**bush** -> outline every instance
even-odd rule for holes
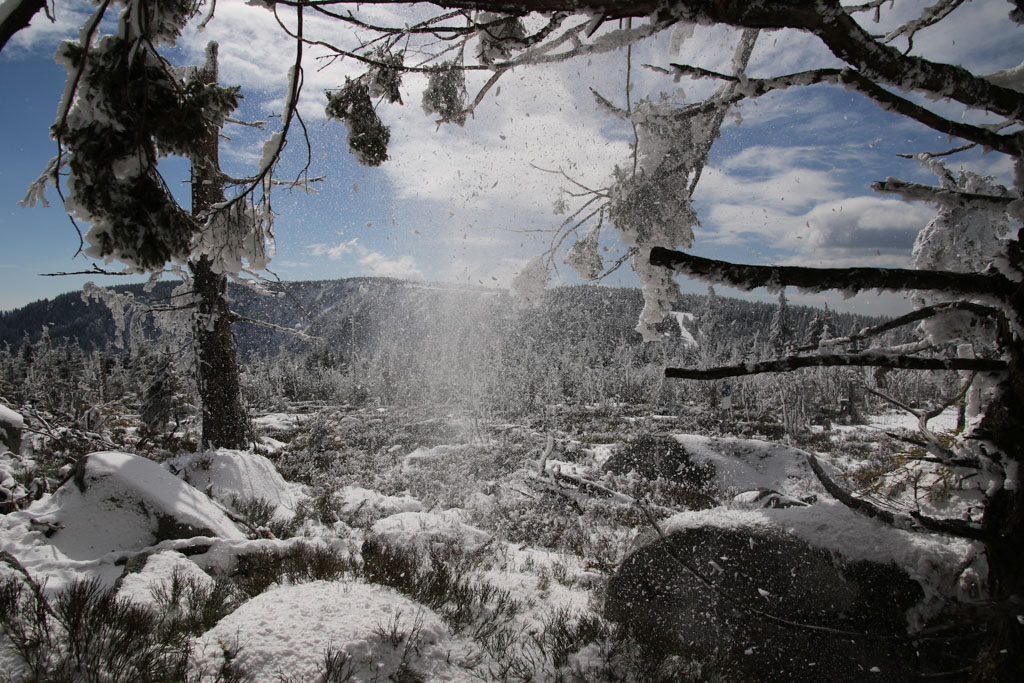
[[[714,465],[709,462],[697,463],[692,461],[690,454],[678,441],[670,437],[661,437],[649,435],[642,435],[623,445],[619,451],[609,459],[605,465],[605,472],[622,475],[634,472],[647,480],[665,479],[695,491],[706,491],[714,481],[715,473]]]

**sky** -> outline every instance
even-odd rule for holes
[[[316,195],[280,189],[274,192],[276,255],[269,268],[283,280],[381,276],[505,287],[533,255],[544,252],[562,219],[552,208],[573,181],[594,189],[608,186],[615,166],[629,166],[632,129],[597,105],[592,90],[624,108],[627,73],[632,84],[630,100],[667,97],[686,104],[709,94],[714,84],[666,76],[644,66],[684,62],[728,72],[738,33],[724,28],[679,27],[634,44],[629,64],[623,47],[557,64],[520,67],[502,76],[463,127],[437,124],[419,106],[425,78],[410,74],[402,81],[403,106],[381,103],[377,112],[391,129],[390,159],[377,169],[358,166],[347,149],[345,124],[325,117],[326,91],[363,72],[356,62],[323,59],[324,48],[306,48],[301,113],[308,132],[311,174],[325,177]],[[829,86],[812,86],[744,102],[726,121],[695,195],[699,219],[692,251],[698,255],[761,264],[906,266],[914,238],[935,209],[871,193],[870,183],[890,176],[934,184],[932,173],[896,154],[943,150],[956,144],[944,136],[884,112],[862,96]],[[88,276],[45,277],[42,273],[88,270],[92,263],[77,253],[81,240],[51,187],[48,208],[20,208],[28,184],[41,173],[57,148],[48,135],[67,76],[51,57],[60,39],[76,36],[91,6],[79,0],[56,0],[54,24],[41,15],[0,53],[0,90],[8,98],[0,110],[4,154],[0,155],[0,311],[81,287],[86,280],[115,285],[127,278]],[[176,65],[201,63],[206,42],[219,41],[221,83],[241,86],[244,99],[237,118],[268,121],[266,132],[235,125],[225,128],[221,164],[234,177],[253,173],[265,138],[279,126],[288,74],[295,50],[270,11],[235,0],[219,0],[215,15],[203,32],[191,27],[168,55]],[[987,73],[1016,66],[1024,60],[1024,44],[1007,18],[1010,4],[990,0],[965,4],[942,24],[917,34],[913,52]],[[789,30],[760,34],[747,73],[765,76],[839,64],[815,39]],[[872,313],[898,313],[910,307],[901,296],[866,293],[851,300],[789,292],[790,301]],[[1004,156],[970,151],[949,163],[1010,182],[1011,168]],[[414,22],[434,7],[362,6],[361,17],[396,26]],[[360,35],[307,12],[305,34],[352,48]],[[293,134],[276,175],[294,178],[307,159],[303,136]],[[871,30],[879,33],[912,17],[929,2],[898,1]],[[170,158],[160,166],[182,202],[188,207],[187,163]],[[612,259],[623,251],[612,230],[602,230],[601,246]],[[625,266],[607,280],[610,285],[637,286],[637,277]],[[473,71],[467,78],[471,98],[491,73]],[[553,284],[579,282],[568,266],[559,266]],[[963,115],[953,104],[928,103],[946,115]],[[684,291],[705,291],[705,285],[680,281]],[[968,112],[969,121],[992,121],[980,112]],[[595,33],[597,38],[618,28],[613,22]],[[560,264],[569,240],[554,261]]]

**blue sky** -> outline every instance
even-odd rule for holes
[[[528,259],[548,247],[544,231],[560,224],[551,208],[565,182],[536,168],[560,168],[591,187],[606,185],[614,165],[628,163],[630,130],[597,108],[589,87],[624,105],[625,52],[621,50],[562,64],[518,69],[504,76],[465,127],[437,126],[418,107],[423,80],[408,76],[403,83],[404,107],[381,105],[380,116],[392,127],[391,160],[375,170],[358,166],[347,151],[345,125],[323,118],[324,91],[361,72],[355,64],[340,63],[318,71],[315,49],[307,52],[302,111],[310,133],[313,174],[327,177],[316,196],[288,190],[275,192],[277,254],[270,268],[283,279],[316,279],[372,275],[505,286]],[[753,263],[848,264],[905,266],[915,233],[927,222],[933,210],[873,195],[867,185],[890,175],[928,183],[934,179],[915,162],[895,157],[897,152],[939,151],[951,145],[945,137],[883,112],[865,98],[833,87],[815,86],[747,102],[727,121],[696,194],[700,222],[692,250],[698,254]],[[0,310],[77,288],[88,278],[107,285],[125,278],[41,277],[38,273],[87,269],[91,262],[74,254],[80,243],[54,192],[49,193],[51,208],[21,209],[17,203],[56,150],[48,135],[65,78],[51,58],[59,38],[76,33],[83,2],[57,2],[58,25],[39,23],[16,37],[0,56],[0,89],[9,99],[0,110],[4,153],[0,158]],[[179,64],[199,63],[207,39],[221,42],[221,81],[243,86],[242,118],[268,120],[270,129],[277,127],[293,43],[281,37],[268,11],[223,0],[205,33],[189,31],[171,56]],[[950,24],[918,35],[914,50],[931,57],[960,62],[983,73],[1018,65],[1024,52],[1006,18],[1009,4],[983,1],[958,10]],[[632,100],[661,94],[690,102],[711,90],[710,84],[671,79],[641,66],[689,60],[709,68],[727,70],[737,35],[729,30],[698,28],[675,56],[669,31],[634,47]],[[788,31],[761,35],[750,68],[752,75],[773,75],[836,63],[813,39]],[[222,148],[222,163],[233,176],[252,173],[265,134],[233,125]],[[1009,180],[1009,164],[999,157],[971,151],[952,163]],[[891,313],[907,306],[899,298],[867,295],[833,306]],[[305,159],[303,140],[294,136],[277,174],[291,178]],[[185,163],[168,161],[164,174],[187,196]],[[400,24],[408,19],[398,7],[368,7],[373,18]],[[909,2],[883,20],[893,26],[927,3]],[[336,43],[345,40],[341,31],[310,19],[306,32],[330,32]],[[610,280],[614,284],[638,284],[626,267]],[[609,230],[601,241],[612,257],[621,249]],[[469,86],[471,96],[487,74],[472,74]],[[576,282],[568,266],[559,268],[560,282]],[[819,304],[825,299],[791,294],[791,300]],[[685,289],[702,292],[705,286],[682,283]],[[943,113],[957,112],[949,104],[937,103]]]

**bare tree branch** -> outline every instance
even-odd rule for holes
[[[883,37],[884,42],[891,42],[900,37],[906,37],[908,41],[908,51],[912,48],[914,35],[920,30],[936,24],[961,5],[964,0],[938,0],[936,4],[925,8],[919,17],[903,24]]]
[[[1010,301],[1018,285],[1002,275],[921,270],[859,267],[855,268],[812,268],[792,266],[766,266],[738,264],[695,256],[687,253],[655,246],[651,251],[650,262],[700,280],[714,284],[726,284],[748,291],[757,287],[776,288],[786,286],[794,286],[809,292],[836,290],[852,295],[867,290],[903,291],[908,290],[945,290],[962,294],[991,296],[1003,301]]]
[[[681,379],[709,380],[776,372],[787,372],[810,367],[877,367],[919,370],[961,370],[981,372],[1005,372],[1009,366],[1003,361],[994,359],[960,358],[943,359],[891,354],[877,351],[869,351],[856,354],[841,355],[835,354],[792,356],[772,360],[703,369],[689,368],[665,368],[665,377]]]
[[[131,273],[109,271],[102,269],[95,264],[94,263],[91,270],[67,272],[41,273],[38,275],[46,277],[54,277],[76,275],[91,275],[95,274],[102,275],[108,275],[123,276],[128,275]]]
[[[951,464],[958,459],[956,453],[942,445],[936,436],[928,427],[927,422],[940,414],[946,409],[962,399],[966,394],[974,380],[976,374],[972,373],[956,396],[941,402],[935,409],[924,411],[915,409],[893,397],[892,397],[861,382],[861,388],[865,391],[890,403],[909,413],[918,419],[918,428],[924,438],[923,446],[943,464]]]

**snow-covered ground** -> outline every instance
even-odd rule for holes
[[[0,578],[30,575],[51,596],[86,578],[117,589],[120,597],[159,611],[171,583],[185,581],[208,587],[221,580],[252,582],[260,577],[252,558],[271,552],[284,556],[305,545],[350,563],[331,578],[275,578],[193,639],[192,674],[211,681],[227,658],[258,681],[316,680],[332,660],[354,680],[501,680],[518,667],[534,667],[535,678],[591,680],[610,657],[596,634],[557,650],[555,636],[585,618],[600,620],[602,589],[611,571],[651,531],[622,523],[630,497],[591,498],[583,487],[562,498],[550,494],[567,477],[594,483],[605,481],[601,468],[622,446],[615,443],[583,444],[566,434],[550,433],[556,452],[538,472],[548,434],[520,430],[523,441],[510,446],[506,428],[501,439],[406,445],[383,437],[376,452],[333,451],[310,455],[294,443],[278,441],[267,457],[253,452],[221,450],[175,457],[160,463],[129,453],[99,452],[82,459],[66,483],[23,509],[0,516],[0,548],[21,566],[0,563]],[[674,433],[693,463],[711,463],[715,477],[703,495],[719,501],[715,508],[678,511],[663,521],[662,532],[697,526],[776,528],[849,559],[898,564],[925,588],[926,600],[910,618],[912,626],[950,595],[971,593],[978,574],[970,566],[975,550],[968,542],[898,529],[857,514],[831,499],[811,472],[806,451],[765,441]],[[310,417],[275,413],[256,420],[264,432],[292,440]],[[384,413],[336,423],[337,434],[360,436],[359,429],[390,437]],[[835,431],[835,439],[877,434],[877,428],[916,427],[914,420],[887,415],[871,419],[872,429]],[[10,645],[0,647],[0,668],[16,681],[25,667]],[[817,456],[839,481],[849,459],[821,451]],[[308,474],[306,485],[285,480],[276,465]],[[903,489],[888,499],[903,512],[911,500]],[[955,414],[944,414],[930,423],[937,431],[955,423]],[[375,488],[350,484],[358,466]],[[256,524],[251,501],[263,502],[266,519]],[[302,468],[312,455],[321,458],[320,470]],[[404,568],[399,550],[421,563]],[[389,549],[371,559],[363,556],[370,547]],[[436,572],[451,572],[441,585]],[[640,419],[622,423],[642,427]]]

